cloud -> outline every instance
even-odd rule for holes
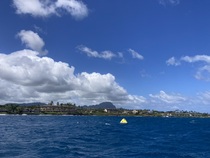
[[[75,68],[66,63],[62,62],[55,62],[52,58],[46,57],[40,57],[38,52],[31,50],[26,49],[24,50],[18,51],[8,54],[0,54],[0,88],[5,90],[2,92],[0,92],[0,104],[4,103],[13,102],[31,102],[38,101],[47,102],[52,100],[57,101],[70,102],[74,102],[78,105],[88,105],[105,101],[110,101],[117,105],[124,105],[122,104],[131,105],[139,105],[145,102],[147,100],[141,96],[136,96],[128,94],[126,90],[122,87],[115,81],[115,77],[111,73],[103,74],[94,72],[92,73],[82,72],[78,74],[74,73]]]
[[[48,17],[51,15],[56,15],[58,16],[64,11],[68,12],[70,15],[77,19],[81,19],[87,16],[88,16],[88,9],[86,5],[81,1],[75,0],[59,0],[53,1],[45,0],[47,1],[39,0],[29,0],[31,1],[25,0],[13,0],[13,6],[15,7],[17,15],[18,14],[28,14],[34,17]]]
[[[81,45],[77,47],[77,49],[86,54],[90,57],[101,58],[110,60],[115,57],[118,58],[124,58],[124,56],[122,52],[113,53],[112,51],[107,50],[100,52],[93,50],[92,49],[87,47],[83,45]],[[144,58],[144,57],[135,51],[131,49],[128,49],[128,51],[132,56],[132,57],[136,59],[143,60]]]
[[[181,58],[181,60],[187,62],[191,63],[198,62],[204,62],[210,64],[210,56],[206,55],[196,55],[192,57],[188,56],[185,56]]]
[[[124,57],[122,52],[118,52],[118,56],[121,58],[123,58]]]
[[[182,95],[176,94],[170,95],[164,92],[165,91],[160,91],[160,93],[158,94],[154,94],[156,95],[150,94],[149,96],[154,99],[156,99],[155,103],[156,102],[160,102],[159,101],[170,104],[177,104],[182,102],[186,100],[187,99],[181,96]]]
[[[47,50],[43,50],[43,48],[45,44],[42,38],[40,38],[40,36],[36,33],[32,31],[21,30],[17,35],[21,40],[22,43],[26,45],[26,47],[36,51],[40,53],[40,55],[44,55],[48,53],[48,51]]]
[[[179,4],[180,4],[180,0],[157,0],[160,2],[158,3],[164,6],[169,5],[175,6]]]
[[[0,62],[1,67],[0,70],[0,78],[12,83],[23,86],[31,86],[37,88],[35,89],[40,89],[44,86],[54,85],[56,88],[56,84],[57,86],[69,83],[71,81],[69,81],[73,75],[74,69],[73,67],[68,67],[68,64],[60,62],[56,62],[52,59],[47,57],[43,57],[43,58],[36,56],[40,53],[30,50],[22,50],[10,54],[8,55],[4,54],[0,54]],[[59,72],[62,71],[62,73]]]
[[[128,49],[128,52],[131,53],[132,57],[138,59],[143,60],[145,58],[137,52],[132,49]]]
[[[34,24],[33,27],[35,31],[43,34],[46,34],[46,32],[40,27]]]
[[[64,9],[74,17],[77,19],[80,19],[86,17],[88,14],[88,10],[86,6],[82,1],[74,0],[58,0],[56,3],[56,7],[59,8],[60,8]]]
[[[210,91],[202,92],[194,95],[196,96],[187,97],[180,94],[175,93],[171,93],[169,94],[162,90],[157,94],[150,94],[149,97],[151,98],[148,98],[146,104],[142,104],[145,108],[146,106],[150,109],[162,110],[167,111],[181,110],[203,112],[209,112],[210,110],[210,103],[209,105],[210,97]]]
[[[198,66],[196,70],[196,72],[194,76],[195,78],[199,80],[210,81],[210,56],[206,55],[196,55],[194,56],[184,56],[179,59],[180,60],[175,59],[175,57],[172,57],[166,61],[166,64],[169,65],[176,66],[181,65],[181,62],[184,62],[192,64],[194,63],[198,63],[198,62],[202,64],[197,65],[193,65],[195,66],[193,67]]]
[[[16,13],[19,14],[29,14],[35,17],[46,17],[54,13],[55,13],[55,6],[52,5],[46,2],[50,2],[48,1],[32,0],[28,1],[22,0],[13,0],[13,4],[16,9]]]
[[[200,64],[196,72],[195,77],[195,78],[199,80],[210,81],[210,56],[206,55],[196,55],[191,57],[189,56],[185,56],[181,58],[181,60],[186,62],[191,63],[201,62],[202,64],[201,66]]]
[[[175,59],[175,57],[172,57],[166,61],[166,64],[169,65],[177,66],[181,64],[178,60]]]
[[[143,69],[139,71],[141,77],[144,78],[150,78],[151,76],[147,73],[145,69]]]
[[[209,105],[210,101],[210,91],[204,91],[206,92],[198,93],[198,95],[197,95],[200,100],[201,103],[205,105]]]
[[[195,78],[199,80],[210,81],[210,65],[207,65],[200,67],[197,71],[195,75]]]
[[[98,52],[94,50],[92,50],[89,48],[85,46],[82,45],[77,47],[81,52],[85,53],[90,57],[101,58],[105,59],[109,59],[109,60],[113,58],[113,57],[117,57],[116,56],[113,52],[106,50],[107,51]]]
[[[83,72],[75,74],[75,68],[64,62],[58,62],[48,57],[41,57],[38,52],[26,49],[7,54],[0,53],[0,89],[4,89],[0,93],[0,104],[15,102],[49,102],[52,100],[55,102],[59,101],[64,103],[68,102],[72,102],[78,105],[88,105],[97,104],[104,101],[110,101],[119,107],[134,109],[146,109],[169,110],[173,110],[178,109],[183,110],[188,110],[203,111],[209,109],[210,92],[204,92],[199,94],[193,98],[187,98],[179,94],[175,94],[173,93],[169,94],[161,90],[158,94],[150,94],[147,98],[143,96],[130,94],[121,86],[116,81],[115,76],[109,73],[105,74],[101,74],[96,72],[89,73]]]

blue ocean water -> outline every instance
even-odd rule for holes
[[[210,119],[192,118],[164,118],[142,117],[127,117],[128,124],[118,124],[123,117],[81,116],[14,116],[8,115],[6,116],[0,116],[0,157],[23,158],[73,158],[77,157],[82,158],[126,158],[130,157],[135,158],[210,158]]]

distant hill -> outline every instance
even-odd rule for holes
[[[114,105],[110,102],[103,102],[101,103],[96,105],[92,105],[86,106],[88,105],[83,106],[83,108],[92,109],[116,109],[115,105]]]

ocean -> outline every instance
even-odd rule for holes
[[[7,158],[210,158],[210,119],[198,118],[166,118],[144,117],[125,117],[129,124],[121,124],[119,123],[122,117],[106,116],[15,116],[7,115],[5,116],[0,116],[0,158]]]

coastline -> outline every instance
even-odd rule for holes
[[[77,106],[74,104],[69,103],[65,104],[59,104],[55,105],[51,104],[36,104],[30,105],[22,104],[24,105],[12,103],[4,105],[0,105],[0,116],[11,115],[20,115],[25,116],[29,115],[52,116],[58,115],[67,116],[115,116],[126,117],[130,116],[141,117],[167,117],[165,118],[172,117],[176,117],[203,118],[210,118],[210,114],[208,113],[203,113],[192,111],[181,111],[177,110],[173,111],[162,111],[143,109],[130,109],[116,108],[112,103],[108,102],[105,102],[97,105],[87,106]]]

